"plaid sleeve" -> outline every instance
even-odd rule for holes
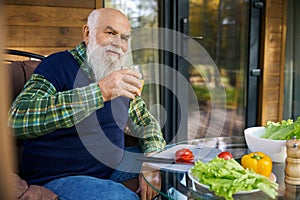
[[[144,153],[157,152],[162,151],[165,147],[166,143],[163,137],[160,126],[156,119],[152,116],[146,107],[145,103],[142,99],[141,97],[136,97],[135,99],[130,101],[129,116],[129,128],[133,131],[131,131],[134,135],[134,136],[139,138],[139,144],[141,148]]]
[[[52,132],[57,129],[71,127],[86,117],[92,112],[103,107],[103,100],[102,95],[97,83],[77,89],[61,92],[57,92],[54,86],[48,81],[40,75],[33,74],[30,80],[25,85],[23,90],[14,102],[10,110],[9,117],[9,124],[13,129],[16,136],[19,139],[31,138],[39,136]]]

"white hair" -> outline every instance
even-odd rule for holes
[[[100,10],[93,10],[88,17],[87,25],[89,29],[90,32],[92,32],[96,31],[97,28],[99,23],[99,18],[101,17],[101,13]]]

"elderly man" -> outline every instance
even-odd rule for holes
[[[89,15],[87,25],[83,26],[83,42],[70,51],[59,52],[51,55],[41,62],[19,96],[15,99],[10,112],[10,123],[18,139],[25,139],[21,175],[30,184],[42,185],[56,193],[60,199],[80,200],[97,199],[138,199],[139,190],[141,199],[150,199],[157,195],[145,182],[140,176],[140,187],[135,193],[120,184],[116,177],[122,177],[122,181],[126,180],[126,171],[115,170],[122,161],[124,154],[124,130],[129,121],[133,124],[129,125],[139,138],[140,150],[147,155],[164,150],[165,143],[158,123],[148,111],[142,99],[140,90],[142,86],[139,73],[124,66],[124,58],[130,42],[130,24],[125,15],[119,11],[114,9],[103,8],[95,10]],[[160,184],[157,172],[146,172],[155,184]],[[133,177],[132,173],[128,173],[129,177]]]

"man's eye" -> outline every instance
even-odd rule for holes
[[[112,32],[107,32],[107,34],[112,35],[116,35]]]
[[[130,38],[126,36],[122,36],[124,37],[121,37],[121,39],[127,42],[129,39]]]

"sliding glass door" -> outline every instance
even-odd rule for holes
[[[246,0],[158,0],[105,0],[105,7],[113,7],[122,10],[129,18],[132,25],[133,31],[142,28],[152,28],[151,34],[144,38],[138,35],[138,39],[133,38],[133,46],[141,45],[151,39],[155,44],[152,48],[135,48],[133,52],[133,62],[143,65],[144,73],[146,77],[144,90],[142,96],[146,101],[151,111],[160,122],[166,139],[168,143],[177,142],[182,140],[215,136],[242,136],[245,127],[256,125],[257,109],[257,85],[260,71],[255,69],[259,62],[259,34],[261,6],[255,6],[258,1]]]
[[[226,116],[222,132],[218,134],[225,136],[231,136],[242,135],[246,120],[246,91],[249,49],[249,28],[250,16],[249,1],[215,0],[190,0],[189,33],[190,37],[194,38],[208,53],[215,62],[217,69],[208,67],[205,72],[209,79],[203,80],[203,74],[200,74],[193,66],[189,68],[189,80],[196,94],[199,105],[200,111],[191,108],[188,117],[189,122],[188,131],[188,138],[196,138],[207,137],[207,131],[210,124],[215,125],[210,121],[212,112],[220,112],[220,110],[211,111],[211,99],[209,91],[213,88],[217,88],[221,85],[225,88],[226,94],[226,104],[225,108]]]

